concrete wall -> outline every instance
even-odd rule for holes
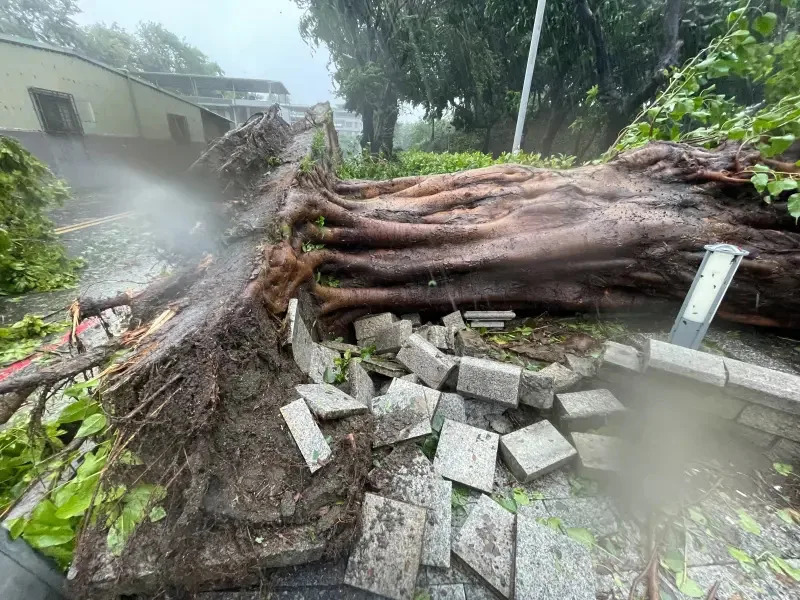
[[[226,129],[224,120],[209,114],[197,106],[134,79],[128,79],[125,74],[78,57],[68,52],[15,43],[0,38],[0,134],[17,138],[31,151],[49,164],[54,171],[75,187],[103,187],[114,184],[122,171],[133,169],[168,175],[182,171],[196,159],[208,141],[222,134]],[[43,131],[29,91],[31,87],[72,94],[85,135],[49,134]],[[169,113],[186,117],[191,142],[180,144],[172,140],[167,119]]]

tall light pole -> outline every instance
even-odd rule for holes
[[[523,131],[534,68],[542,26],[544,10],[545,10],[546,0],[538,0],[528,58],[523,88],[520,100],[520,104],[512,149],[512,154],[516,154],[520,152]]]

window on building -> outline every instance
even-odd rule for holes
[[[28,88],[44,132],[62,134],[83,134],[82,125],[76,109],[74,100],[71,94],[36,88]]]
[[[190,132],[187,118],[185,116],[168,113],[167,116],[168,124],[171,136],[174,141],[182,144],[189,143],[191,140]]]

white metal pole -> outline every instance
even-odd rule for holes
[[[528,58],[523,88],[520,100],[520,104],[512,149],[512,154],[517,154],[520,150],[531,85],[541,31],[546,0],[538,0]]]

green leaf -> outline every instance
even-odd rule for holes
[[[499,495],[493,495],[493,499],[500,505],[507,510],[512,513],[517,513],[517,508],[516,503],[512,499]]]
[[[753,28],[763,36],[767,36],[772,33],[777,23],[777,15],[772,12],[768,12],[758,17],[757,17],[753,23]]]
[[[783,463],[775,462],[777,463],[773,463],[773,467],[777,473],[783,476],[789,476],[793,471],[792,465]]]
[[[74,437],[86,437],[94,434],[102,430],[106,425],[106,416],[101,413],[89,416],[83,423],[76,433]]]
[[[779,196],[783,192],[797,189],[798,184],[796,180],[790,179],[780,179],[772,181],[768,184],[768,189],[769,193],[773,196]]]
[[[759,149],[764,156],[768,157],[772,157],[780,154],[787,150],[795,140],[795,135],[790,134],[779,136],[773,136],[769,138],[768,143],[759,145]]]
[[[766,189],[769,182],[769,176],[765,173],[757,173],[752,176],[750,180],[758,192],[763,193]]]
[[[796,193],[789,196],[788,201],[787,207],[789,214],[797,220],[800,219],[800,194]]]
[[[768,563],[775,573],[779,574],[784,574],[790,577],[795,581],[800,581],[800,569],[795,568],[783,559],[779,557],[770,554],[767,558]]]
[[[673,573],[678,573],[684,570],[685,563],[683,555],[678,550],[669,550],[664,556],[661,561],[662,565]]]
[[[165,509],[161,506],[156,506],[151,509],[149,514],[149,518],[151,522],[157,522],[165,518],[166,514]]]
[[[99,377],[95,377],[84,382],[72,385],[66,388],[63,393],[69,397],[78,398],[82,396],[84,391],[87,389],[95,387],[99,385],[100,381]]]
[[[59,518],[64,519],[68,519],[76,516],[83,515],[89,506],[94,492],[94,486],[76,486],[76,490],[58,509],[55,514]]]
[[[792,512],[788,509],[781,509],[776,513],[779,518],[785,522],[789,524],[794,524],[794,520],[792,516]]]
[[[58,423],[68,423],[85,420],[88,417],[101,411],[98,403],[87,398],[83,398],[70,404],[63,409],[58,419]]]
[[[541,524],[547,526],[556,531],[561,531],[562,521],[559,517],[548,517],[546,518],[538,518],[537,521]]]
[[[5,525],[8,529],[10,535],[12,539],[17,539],[23,532],[26,522],[25,517],[17,517],[17,518],[6,521]]]
[[[706,594],[704,590],[693,580],[686,575],[684,571],[682,571],[676,574],[676,586],[680,592],[692,598],[703,598]]]
[[[761,527],[745,510],[741,509],[737,513],[739,516],[739,522],[741,527],[746,531],[755,535],[761,535]]]
[[[57,527],[53,526],[49,527],[33,526],[28,525],[25,529],[22,537],[33,547],[39,549],[60,545],[71,541],[75,536],[75,531],[68,525]]]
[[[741,566],[750,565],[754,564],[753,560],[747,553],[740,549],[732,546],[728,546],[728,551],[729,555],[739,562]]]
[[[596,541],[595,537],[588,529],[576,527],[571,528],[566,528],[566,534],[572,539],[589,547],[595,545]]]
[[[524,506],[530,504],[530,499],[528,495],[524,489],[520,488],[514,488],[512,492],[512,496],[517,506]]]

